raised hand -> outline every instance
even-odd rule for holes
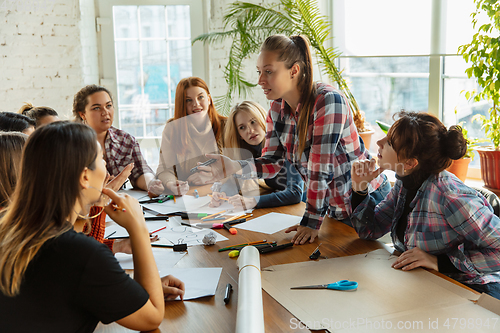
[[[365,191],[370,181],[374,179],[385,170],[381,168],[376,169],[377,165],[375,159],[370,160],[361,160],[353,162],[351,168],[351,173],[352,189],[355,191]]]

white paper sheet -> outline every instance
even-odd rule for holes
[[[234,206],[227,202],[225,202],[221,205],[215,208],[209,207],[209,203],[211,199],[211,198],[207,196],[209,200],[209,202],[205,205],[199,208],[189,212],[192,213],[202,213],[213,214],[218,213],[222,211],[226,211],[222,214],[230,216],[240,215],[244,213],[250,213],[254,210],[253,209],[249,209],[245,211],[241,210],[243,209],[238,209],[234,208]]]
[[[164,271],[167,273],[160,276],[172,275],[184,282],[186,290],[184,297],[185,301],[202,297],[215,295],[215,294],[219,281],[222,270],[222,267],[217,267],[213,268],[174,268]],[[179,296],[176,300],[180,300]]]
[[[159,241],[155,242],[157,244],[163,244],[167,245],[184,243],[190,246],[199,245],[203,245],[202,241],[205,235],[211,232],[213,229],[202,229],[181,225],[181,221],[184,221],[180,217],[176,216],[170,218],[169,223],[169,227],[156,233],[160,237]],[[216,242],[228,240],[228,239],[216,231],[212,231],[217,235]]]
[[[212,229],[198,228],[191,227],[180,224],[183,222],[187,223],[187,220],[183,220],[177,216],[171,216],[168,221],[146,221],[150,233],[166,226],[166,228],[153,234],[157,235],[161,238],[154,244],[159,244],[168,245],[184,243],[189,246],[198,245],[203,245],[202,240],[204,236],[212,231]],[[116,232],[110,237],[113,238],[128,237],[128,231],[114,222],[112,222],[106,227],[105,234],[106,238],[114,232]],[[229,239],[214,230],[217,237],[216,242],[228,240]]]
[[[159,213],[162,214],[170,214],[176,212],[186,212],[190,213],[205,205],[211,201],[209,196],[196,198],[190,195],[184,195],[180,197],[176,197],[176,201],[172,200],[167,201],[162,203],[155,203],[143,204],[144,207]]]
[[[236,228],[246,230],[268,234],[273,234],[289,227],[297,224],[301,222],[302,217],[298,216],[291,215],[278,213],[269,213],[262,216],[255,218],[243,223],[235,225]]]
[[[133,197],[139,201],[149,199],[149,197],[147,193],[147,191],[137,190],[129,189],[125,189],[127,190],[121,190],[117,192],[127,194]]]
[[[152,250],[158,270],[161,276],[167,275],[167,272],[173,268],[182,258],[187,252],[175,252],[169,248],[153,248]],[[120,265],[124,269],[132,269],[134,268],[132,255],[123,253],[114,254]]]

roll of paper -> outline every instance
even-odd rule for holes
[[[245,246],[240,252],[238,261],[239,271],[238,294],[238,303],[236,325],[236,333],[254,333],[265,332],[262,297],[260,263],[260,254],[256,247],[252,246]]]

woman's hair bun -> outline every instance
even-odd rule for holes
[[[457,125],[452,125],[449,129],[443,136],[441,140],[442,152],[452,160],[457,160],[463,157],[467,150],[467,146],[468,142],[463,135],[462,128]]]

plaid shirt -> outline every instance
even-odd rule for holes
[[[265,145],[261,157],[242,169],[244,174],[261,178],[272,178],[281,170],[285,159],[291,162],[299,172],[306,183],[307,189],[307,197],[306,210],[300,224],[315,229],[319,229],[323,219],[328,210],[331,217],[340,220],[348,217],[344,196],[351,187],[351,162],[363,158],[369,158],[369,154],[360,140],[352,118],[352,114],[346,99],[334,87],[321,83],[317,83],[317,97],[308,121],[307,138],[305,148],[300,160],[297,159],[299,140],[297,133],[297,123],[301,105],[299,104],[294,116],[286,101],[280,99],[272,102],[267,118],[267,129]],[[371,191],[378,188],[385,178],[381,176],[372,182],[369,187]]]
[[[107,165],[107,170],[110,175],[115,176],[119,174],[129,163],[134,163],[134,167],[129,178],[134,185],[138,178],[145,173],[154,173],[147,163],[142,154],[138,143],[133,136],[119,129],[110,126],[105,141],[105,158]]]
[[[400,242],[396,234],[396,226],[403,212],[405,202],[406,190],[402,185],[402,180],[397,180],[389,195],[376,207],[373,200],[368,195],[356,208],[351,217],[351,222],[361,238],[370,239],[376,239],[391,231],[392,240],[397,250],[402,252],[417,247],[426,252],[436,256],[446,254],[454,266],[463,273],[447,275],[461,282],[476,284],[483,284],[493,282],[500,282],[500,219],[494,214],[490,205],[483,196],[465,185],[449,172],[444,171],[437,175],[432,175],[422,184],[410,205],[411,211],[408,216],[408,223],[404,238],[404,245]]]

